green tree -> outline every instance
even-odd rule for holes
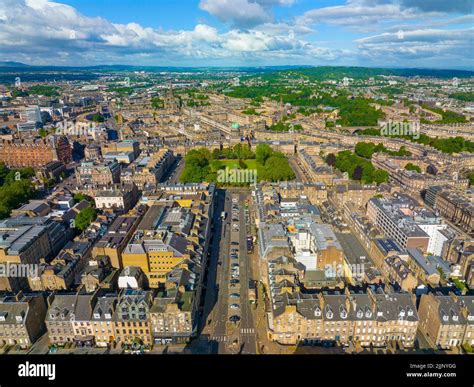
[[[73,197],[75,203],[78,203],[84,200],[91,202],[92,202],[92,198],[82,193],[75,193]]]
[[[75,220],[75,228],[78,230],[82,232],[87,229],[92,222],[97,218],[97,212],[93,207],[89,206],[80,211]]]
[[[412,163],[408,163],[405,165],[405,169],[411,171],[415,171],[419,173],[421,173],[421,168],[419,166]]]
[[[269,145],[265,144],[258,144],[256,148],[256,161],[261,164],[264,165],[267,159],[272,155],[273,151],[271,147]]]

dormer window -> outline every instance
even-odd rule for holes
[[[333,313],[329,308],[326,313],[326,317],[329,319],[332,319],[333,317]]]
[[[413,316],[414,314],[413,310],[411,309],[409,309],[407,313],[409,317],[410,316]]]
[[[314,314],[316,317],[320,317],[321,315],[321,310],[318,308],[316,308],[314,312]]]
[[[100,319],[100,313],[96,312],[94,314],[94,318],[96,319]]]
[[[443,315],[443,321],[448,321],[449,319],[450,318],[446,315]]]
[[[470,315],[467,317],[468,321],[474,321],[474,315]]]
[[[111,319],[111,314],[109,313],[105,313],[105,318],[107,319]]]
[[[362,310],[358,310],[357,313],[357,318],[361,319],[363,317],[363,313]]]
[[[460,318],[456,315],[453,315],[453,321],[456,321],[456,323],[459,319]]]
[[[340,316],[342,319],[346,319],[347,317],[347,312],[345,308],[343,307],[341,307],[340,310]]]
[[[371,318],[372,316],[372,312],[369,310],[367,310],[365,314],[367,318]]]
[[[23,322],[23,316],[19,315],[17,315],[16,318],[16,322],[19,323]]]

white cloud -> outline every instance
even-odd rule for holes
[[[246,6],[265,11],[260,14],[260,24],[244,29],[235,26],[220,30],[203,22],[188,30],[168,30],[146,27],[136,23],[120,24],[98,17],[87,17],[70,6],[46,0],[0,0],[0,60],[24,61],[33,64],[60,64],[83,65],[111,63],[137,63],[161,65],[238,64],[318,64],[322,63],[347,64],[367,64],[367,57],[378,65],[388,64],[386,59],[401,65],[406,60],[428,58],[439,55],[440,60],[437,66],[472,66],[472,60],[468,54],[472,48],[472,30],[452,28],[472,21],[472,15],[432,20],[428,18],[424,26],[420,25],[413,8],[403,8],[400,2],[387,4],[385,0],[352,0],[343,6],[319,8],[308,12],[296,19],[297,24],[289,20],[273,21],[272,7],[294,4],[294,0],[242,0],[238,2],[227,0],[202,0],[201,5],[220,7],[212,8],[215,16],[220,15],[224,21],[225,11],[229,13],[229,23],[242,22],[249,22]],[[323,22],[334,25],[342,30],[349,25],[369,25],[377,31],[370,36],[351,43],[351,35],[346,35],[344,50],[331,41],[332,36],[325,35],[317,42],[318,35],[313,26]],[[402,45],[397,39],[397,30],[404,24],[405,40]],[[240,13],[233,8],[236,4],[242,5]],[[418,62],[418,67],[430,62]]]
[[[380,4],[367,2],[366,0],[353,0],[344,5],[319,8],[308,11],[297,19],[297,23],[303,25],[326,24],[347,27],[355,27],[362,29],[395,20],[414,20],[420,15],[412,9],[405,9],[396,3],[382,3]]]
[[[272,7],[277,6],[289,6],[293,4],[295,0],[201,0],[200,4],[200,8],[224,22],[231,22],[234,26],[247,28],[267,22],[273,21]]]
[[[472,50],[472,44],[474,37],[474,28],[461,30],[419,29],[403,31],[403,33],[393,32],[385,33],[357,40],[358,47],[361,55],[372,60],[398,65],[402,64],[430,63],[438,68],[440,63],[463,63],[472,66],[472,60],[466,53]]]

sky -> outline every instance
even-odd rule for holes
[[[15,61],[33,65],[76,65],[121,64],[171,66],[257,66],[293,65],[326,65],[461,69],[474,70],[474,1],[470,0],[64,0],[60,2],[44,0],[0,0],[0,61]]]

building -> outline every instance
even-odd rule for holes
[[[382,268],[385,262],[386,258],[400,253],[406,250],[402,249],[393,239],[376,238],[371,241],[370,250],[370,255],[372,259],[377,266],[377,267]]]
[[[97,191],[94,198],[96,208],[101,209],[107,209],[120,210],[126,212],[133,208],[137,202],[139,193],[134,183],[130,184],[113,185],[102,190]]]
[[[148,291],[128,289],[124,289],[119,295],[114,316],[115,332],[115,339],[117,343],[124,344],[132,344],[138,342],[144,345],[152,345],[152,336],[151,329],[150,310],[152,303],[152,294]]]
[[[46,182],[51,180],[57,182],[58,182],[65,172],[66,168],[63,162],[57,161],[50,161],[42,167],[38,168],[36,176]]]
[[[297,224],[289,229],[289,238],[293,251],[296,260],[304,265],[308,271],[313,270],[321,270],[332,269],[335,271],[343,266],[344,262],[344,252],[330,225],[311,222],[301,228]]]
[[[418,279],[424,283],[436,286],[438,285],[442,277],[449,278],[450,274],[450,268],[449,263],[436,256],[429,255],[425,255],[418,249],[408,248],[407,262],[410,268],[415,274]]]
[[[60,345],[64,345],[67,343],[73,343],[75,338],[74,322],[77,299],[77,294],[64,294],[56,295],[52,294],[48,300],[49,306],[45,321],[48,333],[50,343]]]
[[[413,218],[414,214],[414,204],[408,197],[400,196],[392,200],[374,198],[369,201],[367,207],[367,218],[374,224],[388,237],[396,241],[398,245],[404,248],[417,248],[427,253],[430,240],[429,235],[419,227]]]
[[[101,146],[101,153],[104,157],[108,154],[112,153],[113,154],[127,154],[132,153],[131,160],[132,161],[139,156],[140,152],[140,145],[138,141],[132,140],[124,140],[126,141],[112,142],[108,142]]]
[[[81,186],[106,186],[120,183],[120,175],[121,169],[120,164],[114,161],[109,162],[82,162],[81,165],[76,168],[76,175],[77,183]]]
[[[47,308],[46,302],[42,294],[32,295],[28,295],[20,292],[13,296],[4,296],[0,298],[0,344],[12,346],[18,345],[23,349],[29,348],[36,340],[42,336],[45,331],[45,325],[44,321],[46,316]]]
[[[385,259],[384,264],[382,268],[384,273],[391,283],[397,283],[403,291],[410,292],[417,287],[418,283],[417,277],[415,273],[411,270],[407,262],[400,257],[396,255],[392,255]]]
[[[51,245],[49,241],[47,228],[44,226],[33,225],[35,226],[22,226],[15,229],[0,231],[0,262],[3,263],[10,262],[8,263],[38,264],[41,258],[45,258],[50,256],[52,252]]]
[[[135,231],[143,216],[144,208],[141,208],[137,210],[136,214],[123,215],[116,218],[109,227],[107,231],[94,246],[92,252],[92,257],[96,259],[101,256],[105,256],[109,257],[112,267],[119,269],[123,268],[122,253]]]
[[[44,139],[28,139],[8,141],[3,140],[0,144],[0,161],[9,167],[18,168],[30,167],[35,168],[42,167],[53,161],[59,161],[67,164],[71,162],[72,158],[72,148],[67,138],[63,136],[51,136]]]
[[[0,262],[33,263],[38,263],[41,258],[49,259],[55,256],[74,236],[74,231],[70,226],[68,222],[62,219],[56,220],[50,217],[36,216],[30,217],[25,214],[21,214],[18,216],[5,219],[0,222]]]
[[[193,292],[187,292],[181,293],[176,289],[172,289],[158,294],[153,303],[150,314],[153,338],[156,344],[179,343],[187,342],[191,338],[194,333],[193,314]]]
[[[337,342],[346,345],[353,343],[363,346],[372,345],[378,347],[385,347],[391,342],[397,342],[406,347],[413,347],[415,340],[418,323],[418,316],[414,302],[411,296],[405,293],[385,293],[381,291],[374,292],[369,289],[367,293],[359,294],[351,293],[347,291],[343,294],[338,293],[330,294],[321,293],[317,294],[290,293],[286,292],[276,299],[273,305],[273,312],[268,315],[268,338],[283,344]]]
[[[420,329],[424,335],[432,345],[442,349],[449,349],[463,344],[464,343],[474,344],[472,329],[474,321],[474,314],[473,303],[474,297],[470,296],[464,296],[444,295],[440,293],[429,293],[421,297],[419,308],[420,324]]]
[[[118,287],[121,289],[143,289],[147,283],[147,279],[145,275],[142,270],[138,267],[134,267],[126,266],[122,271],[119,276],[118,281]]]
[[[92,330],[95,340],[95,345],[99,347],[106,347],[113,344],[116,340],[115,335],[115,327],[114,316],[118,300],[118,296],[114,294],[107,294],[103,296],[98,297],[92,312],[91,322]]]
[[[259,254],[262,259],[271,259],[283,255],[291,255],[291,249],[286,231],[282,224],[260,223],[258,230],[258,236]]]
[[[155,187],[164,177],[173,163],[175,159],[172,151],[167,149],[163,149],[149,156],[147,155],[140,158],[134,163],[123,170],[121,176],[121,181],[128,183],[133,183],[141,189],[149,187]]]
[[[152,205],[137,228],[131,240],[122,254],[123,265],[140,267],[146,275],[150,287],[155,288],[165,281],[166,274],[179,264],[188,260],[201,264],[207,256],[207,248],[209,240],[210,221],[212,202],[212,196],[197,194],[177,197],[165,194],[156,204]]]
[[[69,242],[52,261],[46,263],[43,259],[38,268],[38,272],[28,277],[29,288],[33,291],[38,291],[71,290],[75,283],[76,277],[83,267],[90,256],[90,244],[86,242]]]
[[[429,205],[453,223],[460,227],[462,230],[471,235],[474,234],[474,208],[473,199],[447,186],[432,186],[427,189],[425,200]]]
[[[366,203],[377,194],[377,186],[371,185],[366,185],[350,183],[344,184],[336,184],[333,188],[331,195],[330,195],[336,205],[337,206],[342,208],[344,204],[348,202],[352,203],[357,207],[364,207],[368,204]]]

